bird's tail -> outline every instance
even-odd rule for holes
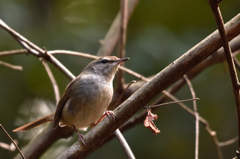
[[[54,114],[55,113],[51,114],[42,118],[39,119],[30,123],[24,125],[20,127],[13,130],[13,132],[24,131],[26,131],[39,126],[46,123],[54,120]]]

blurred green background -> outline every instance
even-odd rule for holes
[[[137,6],[129,22],[127,39],[126,56],[132,59],[126,63],[127,67],[145,76],[149,76],[157,73],[215,30],[216,26],[213,15],[207,1],[173,0],[141,0]],[[74,0],[70,1],[26,0],[19,1],[15,0],[0,0],[0,18],[11,27],[40,47],[45,47],[49,50],[62,49],[96,54],[100,46],[99,40],[104,38],[119,9],[120,1],[106,0]],[[54,111],[55,100],[52,86],[43,66],[37,58],[31,55],[16,55],[5,57],[0,57],[0,61],[23,66],[23,71],[17,71],[0,65],[0,122],[14,139],[18,140],[21,149],[29,140],[37,134],[38,129],[23,133],[16,133],[10,132],[18,126],[50,113]],[[162,107],[155,112],[159,117],[155,124],[162,132],[155,136],[141,124],[124,133],[125,137],[137,158],[194,158],[195,134],[194,118],[176,105]],[[236,114],[232,90],[229,75],[226,64],[217,64],[203,72],[192,81],[197,95],[201,99],[198,103],[199,114],[209,121],[213,130],[216,130],[220,141],[224,141],[237,136],[237,129]],[[95,158],[127,158],[118,142],[114,139],[87,157],[88,159]],[[217,158],[217,153],[212,139],[201,124],[200,129],[200,158]],[[62,55],[55,56],[72,72],[77,76],[90,60],[85,58]],[[42,158],[55,158],[68,147],[77,140],[75,133],[70,139],[63,139],[54,145],[49,150]],[[225,22],[239,13],[240,0],[224,1],[220,5]],[[14,50],[22,48],[7,32],[0,28],[0,51]],[[54,67],[50,65],[59,85],[61,94],[69,81],[65,76]],[[223,148],[224,158],[234,158],[237,143]],[[185,87],[175,95],[180,99],[191,98],[189,88]],[[11,158],[16,155],[17,151],[13,152],[0,148],[0,156]],[[5,134],[0,130],[0,142],[11,143]],[[127,75],[125,80],[129,82],[137,78]],[[192,107],[192,103],[187,103],[188,107]]]

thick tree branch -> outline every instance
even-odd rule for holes
[[[232,24],[234,25],[231,26],[230,24],[231,27],[229,27],[229,33],[234,33],[236,30],[235,29],[240,26],[238,26],[239,24],[238,25],[239,21],[238,18],[240,17],[238,16],[236,17],[231,21],[234,22],[234,21],[236,22]],[[209,48],[208,47],[212,45],[205,46],[205,42],[200,42],[203,43],[203,47]],[[215,40],[217,39],[215,39],[211,36],[208,38],[213,38],[213,41],[217,42]],[[232,38],[236,35],[231,35],[231,39]],[[64,50],[63,52],[60,53],[63,53],[64,52],[65,54]],[[198,49],[198,47],[195,48]],[[36,151],[38,151],[37,148]],[[147,78],[146,81],[148,80]]]
[[[218,31],[216,31],[201,42],[195,46],[156,75],[152,80],[148,82],[132,95],[123,103],[118,107],[114,111],[116,118],[115,122],[113,123],[108,119],[106,118],[95,127],[91,130],[85,135],[85,142],[87,146],[81,146],[78,142],[73,145],[62,154],[59,158],[79,158],[84,157],[97,147],[103,142],[119,127],[132,116],[144,106],[153,98],[167,87],[180,78],[186,73],[197,65],[221,47],[221,38],[218,33]],[[230,40],[237,36],[240,32],[240,15],[238,15],[226,24],[226,30],[228,34],[228,39]]]
[[[74,131],[72,128],[68,127],[66,127],[62,128],[58,127],[55,129],[52,128],[52,122],[46,126],[44,130],[28,143],[29,144],[22,149],[24,155],[27,159],[38,158],[54,143],[58,140],[64,138],[66,138],[72,135]],[[18,155],[14,158],[20,158],[20,156]]]

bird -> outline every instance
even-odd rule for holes
[[[35,121],[31,122],[13,130],[13,132],[26,131],[51,121],[53,121],[53,128],[62,127],[68,126],[73,128],[76,132],[78,136],[79,140],[83,141],[83,135],[78,132],[77,129],[82,130],[86,130],[89,126],[93,126],[97,123],[107,110],[113,96],[113,80],[120,64],[130,59],[128,58],[119,58],[115,56],[105,56],[97,59],[89,63],[76,78],[71,81],[67,86],[62,96],[57,105],[55,113],[49,115],[41,118]]]

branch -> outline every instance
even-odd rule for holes
[[[45,60],[50,62],[62,72],[71,80],[75,78],[75,76],[63,65],[54,57],[51,55],[47,54],[44,50],[40,48],[36,45],[31,42],[21,35],[12,29],[5,23],[0,19],[0,27],[1,27],[14,37],[28,52],[38,57],[41,57],[45,59]]]
[[[121,58],[125,57],[125,52],[126,36],[127,24],[127,20],[128,0],[121,0],[121,6],[120,10],[121,14],[120,31],[119,44],[118,53],[118,57]],[[135,158],[128,144],[121,133],[119,129],[116,129],[116,130],[114,133],[119,142],[122,146],[123,147],[126,154],[127,154],[128,158],[135,159]],[[123,72],[124,71],[120,70],[117,72],[116,79],[116,86],[115,91],[123,91],[124,89],[124,83]]]
[[[13,36],[26,50],[26,53],[30,53],[38,57],[39,58],[43,58],[43,59],[52,63],[58,68],[65,71],[65,75],[66,75],[71,79],[75,78],[75,76],[71,74],[71,72],[64,68],[62,64],[58,61],[50,54],[47,51],[43,50],[31,42],[27,40],[27,39],[16,32],[9,27],[2,21],[0,21],[1,22],[1,26]],[[51,145],[54,141],[53,140],[49,140],[48,136],[53,136],[51,131],[47,131],[42,133],[45,134],[45,138],[48,141],[45,143],[42,142],[46,140],[35,140],[34,144],[37,145],[33,147],[31,146],[33,142],[32,142],[23,150],[28,150],[27,154],[28,157],[37,157],[42,154],[41,153],[45,151],[47,147]],[[57,89],[56,86],[56,82],[52,75],[48,66],[44,61],[43,63],[46,69],[53,84],[54,89],[55,91],[56,101],[58,101],[59,97],[58,87]],[[1,55],[3,56],[11,54],[16,54],[18,53],[16,52],[5,52]],[[36,138],[37,139],[44,139],[41,135]],[[22,50],[18,52],[22,54],[24,51]],[[31,152],[36,152],[36,149],[38,153],[33,153]],[[60,139],[58,138],[57,138],[55,135],[55,139]],[[30,150],[31,148],[31,151],[28,151]],[[42,145],[44,144],[45,146]]]
[[[64,138],[66,138],[70,136],[74,133],[74,130],[72,128],[68,127],[62,127],[64,128],[58,127],[55,129],[51,128],[53,127],[52,122],[49,124],[47,124],[43,131],[40,133],[29,142],[22,150],[24,154],[27,159],[35,158],[39,158],[48,148],[58,140]],[[20,158],[20,156],[18,155],[14,158]]]
[[[195,134],[196,132],[195,137],[195,159],[198,159],[199,157],[199,115],[197,111],[197,105],[196,100],[194,100],[193,103],[193,105],[194,115],[196,119],[195,124]],[[191,82],[187,76],[188,75],[184,75],[184,79],[185,79],[190,89],[191,95],[192,93],[192,98],[194,99],[196,98],[196,95],[192,85]]]
[[[121,0],[121,2],[120,7],[121,5],[120,11],[121,15],[120,22],[120,31],[118,50],[118,57],[122,58],[125,57],[125,47],[126,43],[127,29],[127,19],[128,21],[127,17],[128,5],[128,0]]]
[[[238,136],[240,136],[240,99],[239,84],[238,77],[236,71],[236,70],[232,56],[231,48],[230,47],[228,41],[227,33],[225,29],[223,20],[219,7],[219,3],[222,1],[216,0],[208,0],[208,2],[211,8],[214,15],[222,41],[223,47],[225,51],[225,53],[226,59],[228,64],[231,77],[232,84],[235,100],[236,107],[237,111],[238,121]],[[240,149],[240,141],[239,139],[238,146],[239,151]]]
[[[174,104],[183,103],[192,101],[197,100],[199,100],[199,98],[192,98],[190,99],[181,100],[175,101],[175,100],[171,102],[165,102],[167,103],[158,104],[149,106],[145,106],[142,108],[146,109],[151,108],[155,108],[164,106]]]
[[[56,81],[52,72],[48,64],[43,60],[42,63],[49,77],[52,84],[55,96],[56,104],[56,106],[59,101],[60,99],[60,94],[59,89],[57,83],[57,81]]]
[[[11,55],[24,54],[29,54],[29,52],[25,49],[17,49],[19,50],[5,51],[0,52],[0,56],[7,56]]]
[[[118,13],[109,30],[104,39],[105,40],[100,40],[102,41],[101,44],[102,44],[99,50],[98,51],[97,56],[107,56],[111,55],[111,54],[113,50],[116,45],[118,38],[119,40],[120,30],[120,22],[121,20],[120,13]],[[135,8],[138,3],[139,0],[129,0],[128,3],[128,9],[127,14],[128,12],[127,21],[130,18]]]
[[[15,151],[16,149],[15,145],[13,143],[9,144],[8,144],[1,142],[0,143],[0,147],[4,149],[6,149],[10,151]],[[14,141],[17,145],[17,141],[15,140]]]
[[[6,62],[0,61],[0,65],[3,65],[12,69],[18,70],[22,71],[23,70],[22,66],[18,66],[10,64]]]
[[[76,158],[82,158],[88,155],[91,151],[95,149],[99,146],[120,126],[144,106],[153,98],[167,87],[180,78],[186,73],[197,65],[221,47],[221,38],[216,30],[214,33],[213,33],[186,53],[172,63],[156,75],[152,80],[148,82],[144,85],[136,92],[132,95],[124,102],[118,107],[114,111],[116,119],[113,124],[109,119],[105,118],[97,125],[85,135],[85,142],[87,146],[81,147],[78,142],[73,145],[64,152],[59,158],[69,158],[67,157]],[[228,39],[230,40],[237,36],[240,32],[240,15],[238,15],[226,24]]]
[[[200,74],[202,71],[213,65],[217,63],[223,62],[225,61],[224,50],[221,48],[193,69],[187,73],[188,78],[193,78]],[[239,140],[237,139],[239,138],[234,138],[230,140],[223,142],[219,142],[216,135],[215,131],[213,131],[210,127],[209,123],[203,117],[199,116],[199,120],[205,127],[205,128],[211,137],[212,136],[214,142],[219,156],[223,155],[222,154],[220,147],[229,145]],[[184,86],[186,82],[182,77],[179,81],[174,84],[171,88],[167,90],[169,92],[163,91],[164,95],[162,95],[155,103],[154,101],[155,104],[164,103],[164,101],[168,98],[172,100],[177,100],[176,98],[169,96],[171,94],[169,93],[174,94]],[[125,131],[131,128],[132,128],[138,124],[142,123],[145,118],[148,112],[144,111],[136,115],[130,119],[126,122],[120,128],[121,131]],[[234,38],[230,43],[232,50],[236,52],[236,51],[240,49],[240,36]],[[182,104],[178,105],[185,110],[190,114],[194,116],[194,112],[186,106]],[[140,86],[135,86],[136,84],[130,88],[138,89]],[[133,90],[129,89],[129,92],[126,92],[126,94],[131,94],[130,92]],[[137,85],[142,85],[138,83]],[[134,88],[137,87],[139,87],[138,88]]]
[[[50,55],[62,54],[69,55],[78,56],[86,58],[95,59],[99,58],[99,56],[92,55],[87,53],[83,53],[74,51],[64,50],[51,50],[47,52]],[[29,54],[29,52],[27,50],[23,49],[18,49],[20,50],[4,51],[0,52],[0,57],[3,56],[15,55],[22,54]],[[134,71],[122,66],[120,66],[119,69],[122,70],[127,73],[138,78],[140,78],[145,81],[148,81],[149,79],[143,76],[136,72],[134,72]]]
[[[201,73],[204,70],[217,63],[220,63],[225,61],[224,50],[221,48],[197,66],[187,73],[187,75],[190,79],[195,77]],[[186,82],[182,77],[179,81],[174,84],[171,88],[167,90],[169,92],[163,92],[164,94],[155,102],[153,103],[157,104],[162,103],[167,99],[176,100],[167,95],[169,94],[174,94],[184,86]],[[130,119],[126,122],[120,128],[121,131],[125,131],[131,128],[132,128],[138,124],[142,123],[145,118],[148,112],[144,111],[137,115],[136,115]],[[219,157],[222,153],[220,148],[222,145],[226,146],[235,142],[238,141],[236,138],[229,140],[232,142],[226,142],[226,145],[221,143],[225,143],[225,142],[219,142],[218,144],[218,140],[213,139],[214,143],[215,143],[218,154]],[[232,50],[236,52],[236,51],[240,49],[240,36],[234,38],[230,43]],[[212,136],[213,132],[210,127],[209,123],[205,119],[200,116],[199,115],[200,121],[205,127],[208,132],[213,138],[217,138],[213,136]],[[181,107],[189,113],[189,114],[194,115],[193,111],[187,107],[183,105],[178,105]],[[141,86],[135,86],[136,84],[132,87],[135,90],[139,88]],[[126,94],[131,94],[130,92],[133,90],[129,89],[129,92],[126,92]],[[235,52],[234,56],[237,55]],[[140,85],[142,84],[137,83]],[[134,87],[139,87],[137,88]],[[189,109],[184,109],[187,108]]]
[[[25,159],[24,155],[23,154],[20,149],[12,138],[4,128],[1,123],[0,126],[0,127],[3,131],[8,137],[17,149],[19,152],[19,153],[23,159]]]
[[[127,29],[127,16],[128,4],[128,0],[121,0],[120,3],[121,1],[120,7],[121,5],[120,11],[121,15],[120,26],[120,32],[118,48],[118,52],[117,54],[119,58],[121,58],[125,57],[125,47],[126,43]],[[123,70],[122,72],[121,70],[117,72],[116,79],[116,86],[115,91],[122,91],[124,90],[123,85],[124,85]]]
[[[119,142],[122,146],[129,159],[135,159],[135,157],[133,153],[125,139],[119,129],[116,129],[116,131],[114,133],[117,138]]]
[[[229,27],[229,33],[233,33],[235,32],[237,27],[240,27],[238,26],[239,24],[239,16],[237,16],[232,20],[233,24],[234,25],[228,25],[232,27]],[[202,41],[200,46],[205,47],[207,50],[209,46],[210,47],[212,46],[210,45],[206,46],[207,42],[206,42],[207,40],[207,38],[206,40]],[[220,58],[215,58],[215,55],[213,58],[209,58],[211,59],[206,61],[211,61],[206,63],[209,63],[213,61],[215,62],[215,59],[219,59]],[[199,69],[199,72],[201,72],[201,70],[205,69],[207,67],[206,65],[208,64],[204,64],[202,63],[200,64],[204,66],[205,67],[200,67],[203,69]],[[210,35],[208,39],[212,39],[214,44],[216,41],[216,39]],[[197,47],[195,47],[196,50],[199,50],[199,48]],[[231,34],[232,38],[237,35],[232,35]],[[224,60],[224,58],[221,60],[219,61],[222,61]],[[149,80],[147,79],[143,79],[147,81]],[[192,49],[194,52],[194,48]],[[38,151],[38,149],[35,150]],[[240,45],[235,45],[238,46]],[[192,73],[195,74],[197,73]],[[31,147],[33,146],[28,146]],[[222,57],[221,55],[220,57]],[[131,119],[130,121],[132,121]],[[47,139],[46,141],[48,141]],[[209,64],[208,65],[209,67]],[[41,138],[40,139],[41,141]]]

